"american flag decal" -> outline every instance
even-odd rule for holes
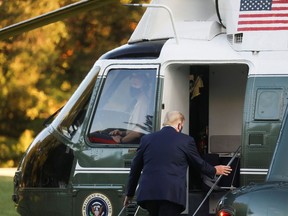
[[[240,4],[240,8],[237,31],[261,31],[282,30],[288,30],[288,0],[241,0]]]

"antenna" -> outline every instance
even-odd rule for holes
[[[176,31],[174,18],[173,15],[172,10],[168,7],[164,5],[158,4],[124,4],[127,6],[144,7],[157,8],[161,8],[165,9],[168,13],[169,15],[171,20],[172,26],[174,32],[176,43],[179,44],[179,39]]]

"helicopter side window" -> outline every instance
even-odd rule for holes
[[[150,133],[153,129],[153,119],[155,107],[156,90],[155,86],[156,80],[156,69],[111,69],[108,73],[99,102],[98,101],[97,109],[94,115],[88,136],[89,140],[93,143],[116,144],[138,144],[142,135]]]

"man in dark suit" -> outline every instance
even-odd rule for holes
[[[143,136],[139,147],[132,163],[127,188],[127,193],[123,204],[127,206],[132,199],[135,193],[139,178],[141,177],[137,191],[137,201],[140,206],[148,210],[151,216],[175,216],[180,215],[185,208],[186,204],[186,189],[187,185],[186,180],[187,169],[189,164],[196,166],[205,174],[212,178],[216,175],[227,175],[232,171],[230,166],[219,165],[214,167],[203,160],[200,156],[194,141],[192,137],[181,133],[185,118],[179,111],[172,111],[167,113],[161,130],[157,132]]]

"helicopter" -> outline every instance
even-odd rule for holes
[[[287,105],[288,83],[287,41],[288,25],[281,18],[281,14],[267,18],[270,11],[285,11],[286,1],[268,0],[264,1],[240,0],[235,1],[219,0],[152,0],[150,4],[137,4],[127,5],[133,7],[145,7],[146,11],[126,44],[104,54],[98,59],[64,107],[51,118],[56,117],[36,137],[28,148],[19,165],[14,177],[14,192],[12,198],[20,215],[95,215],[112,216],[122,212],[125,189],[131,163],[142,136],[160,129],[166,111],[179,110],[186,118],[183,132],[194,137],[200,154],[212,165],[227,163],[233,158],[232,173],[217,183],[217,190],[213,191],[196,215],[215,215],[217,202],[228,191],[253,182],[259,183],[265,180],[284,118],[284,111]],[[188,171],[187,186],[187,207],[182,215],[193,215],[210,186],[211,181],[190,167]],[[41,26],[43,20],[47,23],[56,21],[72,13],[71,8],[79,8],[76,4],[12,26],[0,30],[0,38]],[[134,202],[123,211],[123,215],[146,215],[145,209],[139,209]],[[82,5],[93,3],[97,4],[96,0],[78,2]],[[146,102],[139,106],[140,97]],[[241,153],[236,152],[241,145]],[[131,108],[138,106],[136,111]]]

